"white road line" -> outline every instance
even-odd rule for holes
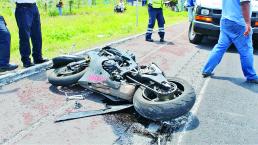
[[[210,77],[206,79],[202,88],[199,94],[196,99],[197,99],[195,104],[193,108],[192,108],[190,112],[192,113],[188,118],[188,120],[183,129],[178,138],[177,144],[175,145],[181,145],[182,142],[185,134],[188,127],[190,127],[190,123],[193,121],[194,117],[194,115],[196,115],[202,101],[204,97],[204,94],[210,80]]]

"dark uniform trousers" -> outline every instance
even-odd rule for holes
[[[148,8],[149,18],[149,22],[147,31],[146,35],[146,39],[151,39],[151,37],[155,23],[155,22],[157,18],[158,23],[159,31],[158,33],[161,39],[164,39],[165,32],[164,29],[165,20],[163,15],[163,11],[162,8],[153,8],[153,7],[149,5]]]
[[[31,4],[16,4],[15,16],[19,30],[19,38],[20,38],[19,42],[19,46],[21,57],[22,62],[25,64],[30,62],[31,47],[30,46],[30,39],[31,37],[32,47],[32,56],[34,60],[34,62],[40,60],[42,60],[42,40],[41,27],[40,16],[37,5],[35,3]]]
[[[7,29],[5,21],[3,17],[1,15],[0,17],[0,66],[4,66],[9,64],[10,56],[10,46],[11,36],[9,30]]]

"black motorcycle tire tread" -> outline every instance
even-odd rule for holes
[[[87,69],[85,69],[82,71],[78,73],[71,75],[63,77],[58,77],[55,72],[56,69],[55,69],[51,70],[51,71],[48,76],[48,79],[49,83],[53,84],[51,85],[60,86],[69,86],[77,83],[79,79],[83,76]],[[57,68],[60,69],[62,68]]]
[[[152,102],[148,100],[145,99],[142,94],[145,88],[141,87],[138,88],[135,93],[133,98],[133,102],[135,110],[142,116],[151,120],[157,121],[161,121],[170,120],[181,116],[189,112],[191,108],[192,108],[194,104],[196,99],[196,95],[194,90],[191,85],[188,84],[185,80],[178,78],[172,77],[168,77],[168,81],[177,82],[184,86],[184,92],[178,97],[172,100],[164,102]]]

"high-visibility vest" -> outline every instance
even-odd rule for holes
[[[152,7],[155,8],[163,8],[164,2],[163,4],[163,0],[148,0],[148,4],[152,4]]]

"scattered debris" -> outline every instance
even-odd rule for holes
[[[82,104],[77,101],[75,101],[74,109],[80,109],[82,106]]]
[[[111,106],[107,106],[107,108],[98,110],[94,110],[78,112],[72,112],[68,114],[62,116],[55,121],[56,122],[60,122],[64,121],[77,119],[86,117],[100,115],[104,114],[111,113],[123,110],[128,108],[133,107],[133,104],[126,104],[122,105],[117,105]]]
[[[75,100],[84,100],[86,98],[82,95],[72,95],[74,96],[70,96],[66,97],[66,101]]]
[[[147,131],[151,133],[155,133],[160,129],[161,125],[161,124],[156,122],[152,122],[148,125],[147,130]]]

